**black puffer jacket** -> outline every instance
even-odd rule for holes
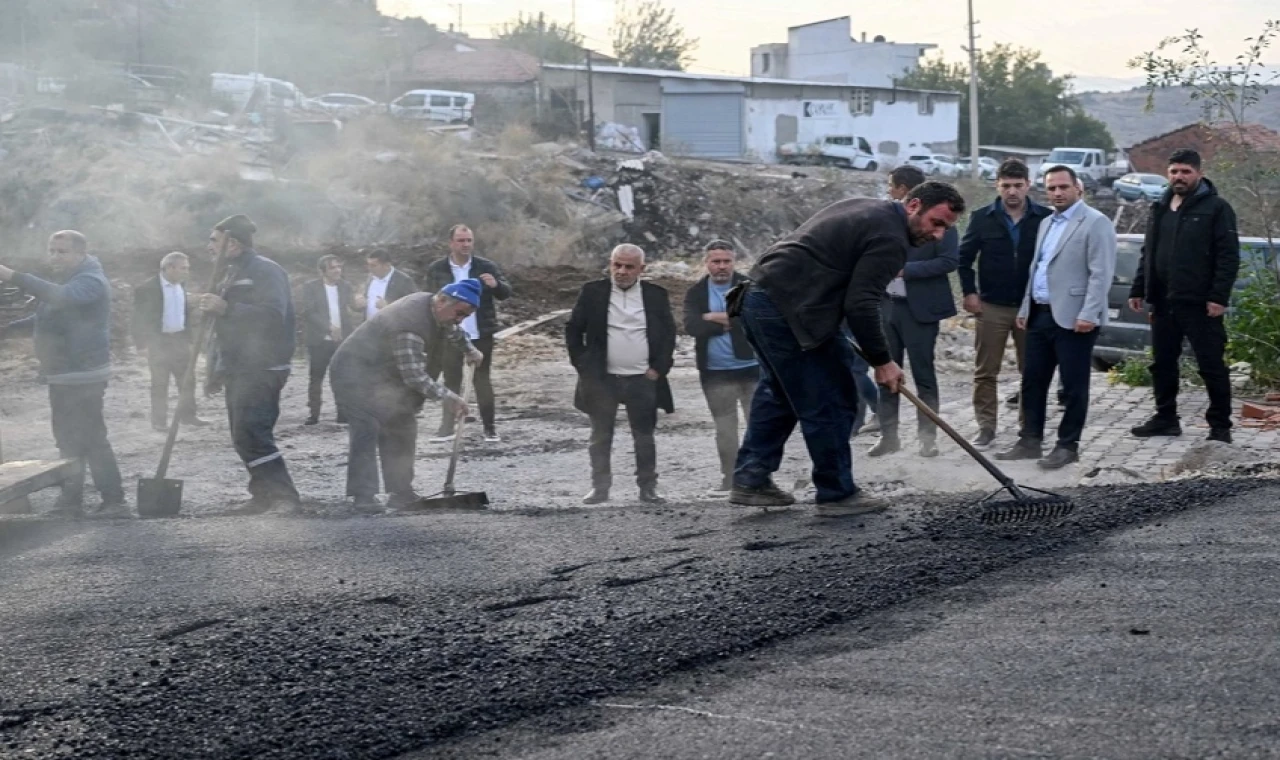
[[[1171,190],[1167,190],[1163,198],[1152,206],[1151,216],[1145,236],[1141,259],[1130,292],[1130,298],[1141,298],[1152,304],[1170,301],[1229,304],[1240,265],[1239,246],[1235,213],[1229,203],[1219,196],[1212,182],[1203,178],[1195,193],[1184,200],[1180,208],[1172,261],[1161,267],[1157,267],[1162,217],[1170,211]],[[1167,271],[1167,282],[1158,281],[1157,271]]]

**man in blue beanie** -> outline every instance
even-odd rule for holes
[[[62,457],[77,460],[77,469],[64,486],[56,507],[59,513],[74,517],[83,514],[83,487],[85,466],[90,470],[102,498],[100,514],[118,514],[126,511],[122,481],[115,454],[108,440],[103,410],[104,397],[111,371],[109,342],[111,287],[97,258],[87,254],[87,239],[79,232],[68,230],[53,233],[48,243],[48,259],[60,282],[50,282],[29,274],[21,274],[0,265],[0,281],[15,284],[36,298],[38,305],[35,314],[7,325],[5,332],[33,329],[36,352],[49,389],[53,435]]]
[[[482,285],[478,280],[468,279],[445,286],[439,293],[416,292],[393,302],[365,322],[339,346],[330,366],[330,378],[335,400],[348,418],[349,449],[346,491],[358,512],[375,513],[383,511],[378,499],[380,458],[383,485],[389,495],[388,506],[394,509],[412,508],[421,500],[413,488],[418,413],[427,399],[442,401],[444,416],[457,419],[469,412],[464,400],[428,375],[429,351],[457,348],[471,365],[483,359],[458,326],[479,307]]]

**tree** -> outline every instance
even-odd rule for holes
[[[509,46],[527,53],[550,63],[573,64],[580,63],[585,55],[583,35],[577,32],[572,24],[561,25],[556,22],[545,23],[542,13],[526,17],[522,12],[516,19],[493,29],[494,36]]]
[[[1114,141],[1105,124],[1087,114],[1072,93],[1070,76],[1054,76],[1035,50],[998,44],[980,52],[977,59],[979,120],[983,143],[1040,148],[1068,145],[1113,149]],[[962,153],[968,152],[969,98],[969,70],[966,64],[934,59],[896,81],[901,87],[961,92],[960,117],[960,144]]]
[[[618,0],[614,23],[611,30],[615,55],[623,66],[677,70],[683,70],[692,60],[692,52],[697,46],[699,40],[687,37],[682,26],[676,22],[673,10],[665,7],[660,0],[637,0],[633,6],[629,0]]]

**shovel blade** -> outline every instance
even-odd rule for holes
[[[414,509],[422,511],[463,510],[485,509],[490,503],[486,492],[462,492],[454,494],[422,499]]]
[[[140,517],[147,518],[177,517],[181,509],[184,480],[153,478],[151,479],[139,479],[137,490],[137,510]]]

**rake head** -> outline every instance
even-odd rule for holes
[[[1061,495],[1024,486],[1018,486],[1010,485],[988,496],[981,502],[984,508],[979,520],[984,524],[991,525],[1017,523],[1054,521],[1066,517],[1075,511],[1075,505],[1071,500]],[[1007,490],[1013,498],[993,500],[994,496]],[[1026,491],[1032,491],[1036,495],[1028,495]]]

